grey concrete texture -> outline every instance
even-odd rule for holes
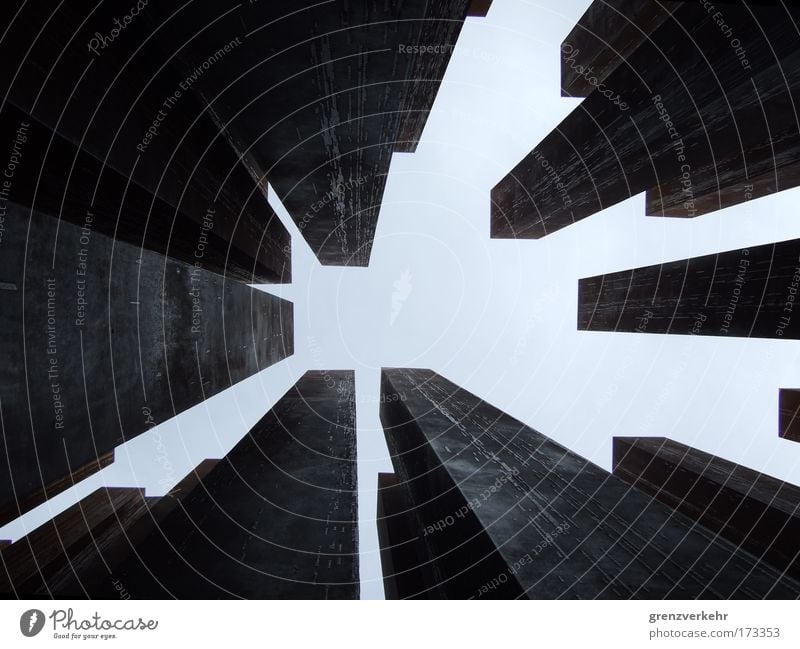
[[[442,598],[443,594],[438,586],[441,580],[436,564],[431,558],[424,543],[420,542],[420,534],[414,504],[408,497],[407,490],[394,473],[380,473],[378,477],[378,493],[376,518],[378,531],[385,600],[425,598],[432,599]]]
[[[779,436],[784,439],[796,442],[800,442],[800,390],[794,389],[779,389]]]
[[[145,16],[164,43],[183,43],[175,58],[176,67],[192,82],[192,89],[205,101],[221,128],[256,180],[272,185],[319,260],[326,265],[367,266],[392,153],[415,150],[467,13],[484,15],[487,7],[472,7],[469,0],[409,0],[398,4],[376,1],[319,3],[314,0],[276,0],[256,3],[204,2],[181,14],[180,20],[166,20],[167,8],[149,9]],[[213,64],[197,72],[212,57]],[[203,38],[190,38],[200,32]]]
[[[223,599],[359,599],[359,582],[354,373],[350,371],[311,371],[302,377],[227,456],[216,465],[182,501],[181,505],[156,526],[119,568],[115,576],[133,598]],[[115,598],[111,580],[89,585],[96,598]]]
[[[387,369],[383,370],[381,417],[398,479],[414,504],[419,537],[441,577],[436,596],[458,599],[479,598],[654,599],[798,598],[800,584],[751,554],[584,459],[428,369]]]
[[[145,496],[144,490],[129,488],[101,488],[91,494],[5,549],[0,556],[0,598],[50,598],[85,597],[94,599],[97,594],[95,584],[111,585],[119,598],[130,598],[114,573],[146,536],[168,515],[178,507],[182,501],[217,464],[217,460],[206,460],[196,467],[166,495],[158,498]]]
[[[728,336],[795,340],[800,338],[800,317],[796,317],[798,293],[800,289],[800,240],[791,240],[614,272],[579,280],[577,326],[579,330],[711,336]]]
[[[541,238],[645,191],[647,215],[691,218],[800,184],[797,160],[800,144],[793,113],[800,86],[797,22],[800,9],[775,3],[719,3],[720,20],[700,2],[662,3],[628,13],[629,0],[597,1],[561,46],[563,82],[585,99],[492,189],[491,236],[499,238]]]
[[[794,578],[800,578],[800,548],[797,543],[800,526],[800,488],[772,477],[666,438],[652,437],[615,437],[613,449],[613,473],[635,487],[691,518]]]
[[[57,480],[66,489],[84,464],[95,462],[119,445],[292,354],[293,350],[293,304],[197,266],[187,265],[94,232],[90,222],[81,227],[8,203],[0,252],[3,258],[0,321],[0,349],[5,362],[0,392],[5,442],[0,448],[0,462],[10,470],[0,473],[0,522],[7,522],[20,514],[19,505]]]
[[[119,5],[107,3],[91,7],[72,2],[45,8],[28,3],[9,2],[3,5],[4,24],[11,24],[0,44],[0,54],[4,61],[0,77],[5,99],[0,114],[5,121],[17,110],[41,130],[41,154],[32,147],[22,153],[31,174],[44,166],[49,182],[65,195],[65,209],[55,215],[66,219],[89,208],[96,186],[101,202],[122,202],[126,186],[134,207],[117,215],[121,238],[159,252],[172,239],[196,239],[209,209],[215,209],[214,230],[206,263],[219,263],[213,270],[248,282],[271,283],[290,281],[288,234],[265,201],[265,188],[255,183],[215,122],[213,114],[190,90],[182,91],[185,80],[172,63],[182,43],[163,40],[163,30],[156,30],[144,17],[158,5],[150,2],[119,30],[113,20],[123,20]],[[162,6],[177,21],[176,6]],[[56,143],[56,150],[46,150],[51,139]],[[148,216],[147,207],[152,201],[153,213]]]

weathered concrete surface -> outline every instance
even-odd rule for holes
[[[793,441],[800,442],[800,390],[794,389],[781,389],[779,392],[779,436],[785,439]]]
[[[384,587],[385,599],[389,600],[423,598],[429,599],[441,596],[438,585],[441,581],[435,564],[420,536],[415,517],[413,504],[408,500],[406,491],[395,474],[378,473],[377,523]]]
[[[100,204],[121,203],[127,186],[131,206],[105,216],[112,233],[115,220],[120,222],[119,238],[158,251],[171,243],[178,259],[193,263],[180,255],[182,240],[196,241],[210,209],[214,210],[214,226],[206,260],[209,270],[254,283],[290,281],[288,233],[269,207],[260,188],[256,185],[204,106],[190,90],[182,90],[185,79],[174,66],[174,56],[181,43],[163,40],[163,29],[154,28],[145,18],[160,6],[173,22],[196,10],[194,2],[182,7],[150,2],[119,30],[113,20],[123,20],[131,6],[69,2],[46,8],[27,3],[6,2],[0,10],[6,28],[0,48],[3,64],[0,80],[5,96],[0,116],[16,122],[15,109],[31,116],[40,134],[23,150],[24,165],[32,175],[44,166],[45,179],[54,186],[40,191],[66,195],[60,218],[81,220],[97,184]],[[53,132],[56,149],[46,152]],[[3,150],[13,142],[3,133]],[[148,217],[147,207],[152,201],[155,212]]]
[[[439,588],[447,598],[649,598],[653,599],[798,598],[800,584],[743,550],[641,492],[429,370],[387,369],[383,370],[381,417],[398,479],[407,490],[418,520],[417,531],[433,556],[442,578]]]
[[[586,97],[616,69],[625,62],[647,38],[663,24],[682,3],[669,1],[659,2],[643,2],[639,0],[606,0],[606,2],[593,2],[561,44],[561,96]],[[594,77],[596,81],[590,84],[584,72],[590,70],[590,78]]]
[[[114,462],[114,451],[112,450],[91,459],[81,466],[70,466],[70,472],[59,476],[48,483],[44,484],[23,496],[6,503],[0,510],[0,521],[4,524],[22,514],[33,509],[50,498],[70,488],[75,484],[108,466]],[[9,446],[14,446],[19,440],[12,440]]]
[[[718,4],[722,22],[700,2],[679,2],[667,20],[644,8],[633,17],[634,24],[644,17],[651,31],[640,38],[618,33],[619,16],[613,8],[626,2],[595,2],[587,13],[592,20],[584,27],[609,37],[623,48],[624,65],[612,49],[602,50],[588,44],[585,52],[562,54],[562,61],[574,74],[565,82],[587,98],[492,190],[491,235],[498,238],[541,238],[630,197],[647,191],[647,214],[688,218],[794,186],[800,181],[797,163],[800,147],[794,109],[800,98],[800,36],[793,26],[800,18],[800,8],[763,5]],[[601,77],[586,71],[596,57]]]
[[[216,51],[226,52],[191,83],[256,180],[271,184],[322,264],[367,266],[392,152],[415,150],[470,4],[470,0],[407,0],[403,2],[289,0],[249,3],[226,1],[196,5],[178,21],[163,21],[158,11],[148,11],[145,19],[161,26],[160,39],[167,43],[183,43],[175,58],[184,76],[189,77]],[[485,13],[485,7],[474,7],[473,14]],[[190,40],[198,32],[203,37]]]
[[[2,562],[0,573],[0,596],[23,598],[33,595],[34,587],[45,583],[53,573],[65,568],[80,573],[82,566],[78,556],[81,551],[89,549],[102,552],[106,542],[115,537],[124,535],[126,525],[143,515],[147,508],[147,502],[142,489],[108,489],[102,488],[93,493],[4,550],[1,556]],[[55,592],[44,590],[43,596],[56,596]]]
[[[114,569],[135,550],[136,545],[162,521],[216,464],[218,460],[206,460],[197,467],[165,497],[148,499],[140,489],[99,489],[9,547],[0,556],[3,568],[0,572],[0,597],[37,598],[96,597],[95,583],[111,584],[117,592],[117,597],[125,597],[124,586],[115,578]]]
[[[55,481],[65,489],[88,462],[93,464],[123,442],[193,406],[293,353],[293,309],[290,303],[198,267],[180,263],[94,232],[92,227],[79,227],[8,202],[0,251],[0,355],[5,360],[0,385],[4,442],[0,447],[0,466],[11,468],[0,473],[0,524],[7,522],[41,501],[39,492]]]
[[[231,223],[229,208],[211,201],[191,218],[108,166],[7,102],[0,114],[0,142],[10,143],[15,163],[5,199],[81,227],[89,214],[92,219],[92,229],[115,239],[212,271],[229,278],[254,283],[267,283],[290,280],[290,237],[276,215],[266,205],[263,223],[266,230],[244,230],[245,219]],[[264,204],[263,197],[253,195],[251,202]],[[236,237],[244,237],[240,246]]]
[[[152,533],[137,546],[137,552],[118,570],[118,578],[132,598],[211,599],[215,598],[358,599],[359,593],[354,373],[348,371],[308,372],[212,471]],[[115,596],[107,581],[97,586],[99,597]]]
[[[796,305],[800,288],[800,239],[781,242],[621,271],[579,280],[578,311],[578,330],[670,334],[800,339],[800,305]]]
[[[492,3],[492,0],[471,0],[467,13],[467,16],[480,17],[484,17],[487,15]]]
[[[626,482],[691,518],[710,530],[727,539],[796,579],[800,577],[800,545],[797,538],[800,533],[800,488],[782,481],[666,438],[639,438],[615,437],[613,444],[613,474]]]

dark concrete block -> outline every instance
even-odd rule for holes
[[[800,390],[794,389],[781,389],[779,392],[779,436],[785,439],[793,441],[800,442]]]
[[[408,499],[406,492],[395,474],[379,473],[378,480],[377,522],[384,584],[385,599],[390,600],[419,598],[430,599],[442,597],[439,588],[439,580],[434,564],[425,544],[420,536],[413,510],[414,506]]]
[[[154,503],[150,509],[156,521],[162,521],[180,505],[189,493],[202,483],[203,479],[216,467],[220,460],[216,459],[207,459],[202,462],[182,480],[171,489],[169,493],[164,496],[154,500]],[[147,529],[149,533],[153,529]]]
[[[680,7],[681,2],[642,2],[638,0],[606,0],[602,2],[593,2],[562,43],[561,50],[561,96],[586,97],[608,78],[611,73],[621,65],[625,65],[629,56]],[[591,78],[597,79],[592,84],[587,81]]]
[[[656,599],[799,598],[800,584],[751,554],[641,492],[429,370],[389,369],[383,371],[381,417],[398,479],[414,505],[418,534],[423,535],[441,576],[440,588],[448,598],[643,598]]]
[[[610,331],[646,333],[800,339],[800,318],[795,315],[795,304],[800,286],[800,239],[781,242],[616,272],[579,280],[578,329],[590,331]]]
[[[80,575],[82,569],[81,554],[88,549],[97,559],[96,552],[101,554],[105,546],[124,534],[125,528],[141,516],[148,509],[143,490],[133,489],[101,488],[4,550],[1,555],[3,568],[0,572],[0,597],[11,597],[24,598],[32,595],[37,587],[43,587],[45,597],[58,595],[46,588],[48,578],[54,574],[65,570]]]
[[[148,537],[137,545],[137,552],[118,570],[118,579],[133,598],[213,599],[217,598],[306,599],[357,599],[359,594],[354,373],[344,371],[308,372],[216,467]],[[113,597],[108,583],[96,586],[101,597]]]
[[[257,182],[270,182],[322,264],[367,266],[392,152],[415,149],[470,4],[469,0],[411,0],[397,4],[376,1],[319,3],[315,0],[276,0],[254,3],[204,2],[181,15],[181,20],[164,21],[158,12],[148,12],[146,19],[161,27],[159,38],[166,43],[182,43],[174,60],[183,77],[192,78],[191,89],[200,97]],[[197,68],[213,58],[213,63],[196,75]],[[190,38],[200,32],[203,38]]]
[[[751,174],[748,178],[727,184],[720,183],[719,187],[715,190],[699,192],[694,196],[691,216],[699,216],[728,207],[773,194],[780,191],[800,186],[800,165],[781,159],[780,165],[762,172]],[[647,190],[645,199],[647,215],[680,218],[690,216],[682,202],[683,188],[679,183],[672,181]]]
[[[180,263],[94,232],[91,223],[79,227],[8,203],[0,252],[3,288],[0,292],[0,354],[5,359],[4,378],[0,387],[6,443],[0,449],[0,463],[11,470],[0,475],[0,511],[7,513],[1,524],[24,512],[14,505],[39,504],[36,495],[53,483],[69,486],[73,472],[112,451],[115,447],[293,353],[293,311],[291,303],[203,269]]]
[[[709,529],[774,566],[781,573],[785,572],[796,579],[800,577],[800,488],[782,481],[666,438],[636,438],[614,437],[613,474],[687,516]]]
[[[493,0],[472,0],[468,9],[467,16],[478,17],[486,17],[491,6]]]
[[[109,452],[92,459],[84,465],[74,468],[70,472],[35,490],[19,500],[14,500],[0,509],[0,521],[4,524],[33,509],[52,497],[68,489],[79,482],[114,462],[114,451]],[[11,446],[15,445],[12,440]]]
[[[226,212],[219,203],[209,202],[202,211],[189,216],[160,199],[62,137],[11,104],[7,104],[0,113],[0,137],[3,141],[18,142],[15,159],[19,160],[0,195],[0,214],[5,215],[9,201],[81,227],[90,216],[92,230],[113,238],[234,279],[256,284],[290,280],[289,252],[290,238],[277,217],[265,203],[264,230],[248,232],[246,245],[240,246],[233,240],[235,232],[226,225]],[[265,237],[265,233],[277,227],[277,231]]]
[[[795,168],[800,149],[793,108],[800,99],[800,36],[793,26],[800,17],[797,7],[731,4],[720,5],[718,18],[701,3],[687,1],[663,6],[673,12],[667,20],[654,8],[636,10],[630,25],[614,10],[615,3],[595,2],[582,20],[584,48],[573,61],[571,53],[561,58],[573,73],[564,83],[587,98],[492,190],[492,236],[499,238],[541,238],[633,196],[647,191],[647,214],[691,217],[796,185],[800,178]],[[603,79],[588,75],[581,65],[595,61]],[[585,30],[611,36],[611,45],[605,48]],[[640,22],[653,31],[642,34],[636,29]]]
[[[0,580],[0,597],[41,598],[87,597],[92,599],[98,596],[96,584],[100,583],[112,586],[118,597],[129,598],[114,572],[143,539],[168,516],[216,464],[218,460],[206,460],[193,470],[165,496],[160,498],[145,497],[139,489],[100,489],[15,543],[1,556],[6,569]]]
[[[231,276],[255,283],[290,281],[288,233],[268,206],[262,188],[258,187],[215,123],[211,112],[192,92],[180,89],[186,78],[172,65],[182,42],[164,41],[165,26],[151,26],[147,16],[161,12],[160,21],[181,21],[195,7],[174,7],[150,2],[112,37],[115,22],[125,15],[119,5],[63,3],[46,11],[27,3],[17,8],[6,2],[0,12],[7,27],[0,49],[5,64],[0,72],[0,86],[6,90],[2,113],[18,109],[58,136],[61,153],[51,160],[49,153],[36,160],[31,150],[24,153],[33,169],[45,165],[53,178],[61,177],[55,186],[83,194],[101,180],[100,196],[103,201],[121,201],[124,193],[116,193],[119,179],[123,179],[136,209],[111,212],[121,222],[124,241],[128,230],[138,230],[140,241],[165,237],[157,246],[166,246],[181,238],[196,242],[210,210],[214,210],[213,231],[208,234],[206,263],[209,269],[222,272],[210,264],[228,259]],[[73,206],[68,199],[65,212],[83,213],[87,205]],[[78,172],[80,183],[76,191],[71,188],[73,172]],[[153,201],[154,214],[139,213]],[[79,153],[67,152],[68,146],[79,149]],[[139,200],[143,192],[152,196]]]
[[[466,11],[466,16],[485,17],[491,4],[491,0],[474,0],[470,3],[466,3],[461,0],[438,0],[427,4],[424,17],[420,24],[415,42],[422,46],[434,46],[434,51],[413,56],[411,70],[403,81],[405,94],[400,109],[402,120],[399,133],[395,139],[396,143],[393,150],[401,152],[415,152],[426,123],[463,24],[465,3],[469,5]]]

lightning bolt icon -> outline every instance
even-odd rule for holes
[[[29,632],[32,631],[32,630],[38,619],[38,615],[35,611],[31,613],[29,621]]]

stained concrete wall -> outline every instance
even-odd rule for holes
[[[135,549],[139,542],[167,517],[216,464],[218,460],[205,460],[174,487],[169,494],[160,498],[146,497],[143,490],[128,488],[105,488],[99,489],[4,550],[0,556],[0,597],[35,598],[96,597],[95,584],[101,583],[114,588],[120,598],[129,598],[115,574],[115,570]]]
[[[419,542],[426,544],[443,576],[439,587],[447,598],[592,598],[709,599],[783,597],[800,597],[800,584],[757,558],[641,492],[429,370],[387,369],[383,370],[381,417],[398,480],[406,489],[417,517]]]
[[[800,442],[800,390],[794,389],[781,389],[779,392],[779,436],[785,439],[793,441]]]
[[[136,547],[136,553],[120,566],[117,579],[133,598],[213,599],[217,598],[306,599],[358,599],[359,591],[354,373],[349,371],[309,371],[183,500],[181,505]],[[107,581],[91,585],[97,597],[115,597],[115,591]]]
[[[190,266],[94,232],[94,219],[107,218],[107,214],[85,215],[82,228],[7,202],[0,252],[0,307],[0,353],[5,360],[0,395],[5,442],[0,449],[0,465],[11,469],[0,474],[0,524],[4,524],[111,459],[108,454],[117,446],[293,353],[293,304],[197,266]]]
[[[630,484],[691,518],[710,530],[727,539],[796,579],[800,578],[800,546],[797,541],[800,530],[800,488],[782,481],[666,438],[639,438],[615,437],[613,445],[613,473]]]
[[[649,36],[661,26],[682,3],[666,1],[654,3],[637,0],[612,0],[605,2],[593,2],[561,44],[561,96],[586,97],[615,70],[621,65],[625,65],[628,58]],[[597,80],[590,83],[591,78]]]
[[[320,3],[315,0],[275,0],[255,3],[198,2],[178,20],[165,21],[166,7],[159,12],[149,7],[145,19],[160,27],[161,41],[182,44],[176,58],[193,91],[200,97],[258,182],[270,182],[322,264],[367,266],[392,152],[415,150],[466,14],[483,15],[488,7],[471,7],[469,0],[409,0],[402,2],[365,1]]]
[[[143,490],[126,488],[103,488],[94,492],[58,516],[2,551],[2,569],[0,573],[0,596],[22,598],[32,597],[37,586],[43,589],[39,596],[57,596],[57,591],[48,589],[45,585],[53,578],[53,574],[64,569],[80,573],[84,570],[79,556],[80,552],[88,549],[102,552],[107,542],[113,542],[118,537],[125,537],[126,526],[146,514],[148,503]]]
[[[562,82],[587,98],[492,189],[491,235],[498,238],[541,238],[642,192],[647,192],[647,215],[693,217],[797,185],[800,181],[797,163],[800,147],[794,108],[800,98],[800,36],[794,26],[800,16],[800,9],[766,4],[719,4],[713,12],[698,2],[666,3],[663,9],[673,11],[668,19],[652,8],[633,11],[632,23],[624,29],[618,11],[629,2],[595,2],[562,46]],[[640,35],[634,27],[640,25],[651,30]],[[596,43],[606,37],[610,42],[605,49]],[[597,38],[587,37],[587,29],[597,34]]]
[[[431,599],[444,597],[439,586],[442,579],[425,543],[420,542],[418,525],[414,511],[414,505],[408,498],[405,488],[395,474],[379,473],[378,480],[377,513],[376,517],[383,577],[385,600],[408,599]]]
[[[800,239],[782,242],[631,269],[579,280],[578,311],[578,330],[692,335],[798,339],[800,335],[800,306],[796,305],[800,288]]]
[[[43,166],[53,195],[65,194],[61,219],[81,219],[98,184],[99,202],[121,202],[126,185],[134,208],[122,209],[111,222],[120,221],[118,237],[159,252],[172,241],[175,258],[193,263],[180,254],[182,240],[196,240],[210,210],[215,211],[206,264],[210,270],[256,284],[290,281],[290,250],[288,233],[268,205],[262,188],[256,185],[202,103],[192,92],[182,90],[185,79],[173,63],[182,43],[164,39],[164,29],[153,28],[146,15],[159,11],[159,3],[146,3],[130,14],[120,5],[71,2],[47,8],[24,2],[19,8],[5,2],[2,11],[6,28],[0,50],[4,63],[0,76],[5,98],[0,115],[16,122],[15,110],[24,112],[38,125],[38,142],[26,146],[25,165],[32,174]],[[160,5],[171,21],[179,21],[196,8]],[[52,138],[57,146],[53,152],[46,149]],[[12,140],[3,132],[3,139],[10,147]],[[152,215],[145,208],[155,202]],[[114,20],[126,23],[121,29]]]

